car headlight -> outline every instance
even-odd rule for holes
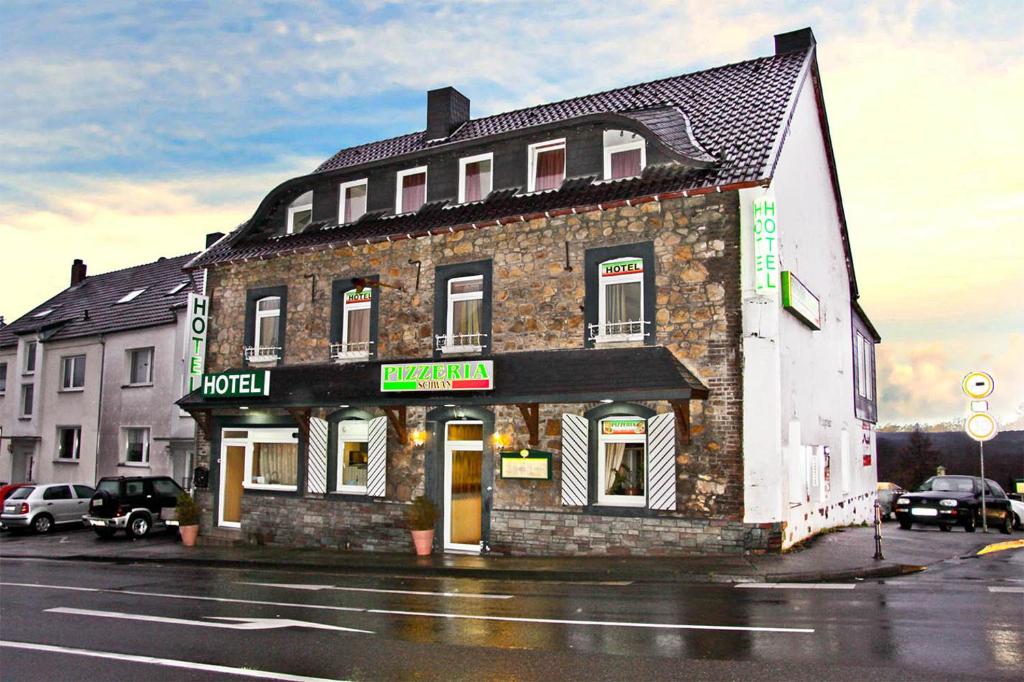
[[[902,497],[897,500],[897,504],[900,505],[910,504],[910,499],[906,497]]]
[[[954,507],[958,504],[957,500],[953,499],[943,499],[938,503],[942,506],[947,507]]]

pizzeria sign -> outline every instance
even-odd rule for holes
[[[478,390],[492,390],[494,378],[493,360],[479,360],[458,362],[433,362],[398,364],[385,364],[381,366],[381,392],[407,392]]]

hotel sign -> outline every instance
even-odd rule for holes
[[[189,394],[201,385],[205,367],[205,352],[208,324],[209,297],[203,295],[190,293],[187,298],[187,324],[185,340],[185,353],[187,384]]]
[[[246,371],[231,371],[215,374],[204,374],[202,378],[202,397],[209,398],[265,397],[269,395],[270,387],[270,370],[248,370]]]
[[[500,452],[501,461],[500,476],[504,479],[552,480],[552,456],[551,452],[524,449],[517,452]]]
[[[783,307],[814,330],[820,330],[821,324],[820,303],[818,298],[794,275],[789,271],[782,271],[781,276],[782,302]]]
[[[345,293],[345,303],[350,305],[362,303],[370,303],[372,299],[372,290],[368,288],[364,288],[362,291],[352,290]]]
[[[381,392],[406,392],[477,390],[492,390],[494,377],[493,360],[492,361],[431,362],[400,364],[385,364],[381,366]]]
[[[769,195],[753,200],[753,227],[755,264],[754,271],[756,292],[760,295],[774,295],[779,286],[778,229],[775,198]]]
[[[643,261],[640,257],[635,259],[621,260],[613,262],[605,263],[601,265],[602,277],[613,277],[617,276],[643,274]]]

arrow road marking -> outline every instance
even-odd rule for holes
[[[394,594],[467,598],[486,599],[511,599],[514,595],[447,592],[440,592],[371,588],[364,588],[328,585],[287,584],[238,581],[236,584],[314,591],[320,591],[324,590]]]
[[[331,682],[329,679],[296,675],[287,673],[245,668],[238,668],[220,665],[115,652],[100,651],[24,642],[0,640],[0,647],[89,657],[183,669],[206,671],[249,678],[258,678],[296,682]]]
[[[264,630],[291,627],[305,627],[317,629],[375,634],[371,631],[337,626],[321,623],[287,619],[263,618],[211,617],[216,621],[202,621],[108,611],[102,611],[62,607],[46,609],[46,612],[122,619],[220,628],[240,630]],[[235,621],[233,622],[215,622],[217,621]]]

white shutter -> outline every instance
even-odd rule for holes
[[[327,472],[327,456],[328,426],[326,421],[312,416],[309,421],[309,435],[307,447],[308,464],[307,469],[307,492],[314,494],[326,494]]]
[[[387,436],[388,431],[387,418],[382,416],[370,420],[368,430],[367,494],[370,497],[384,497],[386,493]]]
[[[647,453],[648,505],[650,509],[665,510],[676,510],[676,442],[675,417],[672,412],[654,416],[647,420],[648,440]]]
[[[588,476],[589,424],[585,418],[570,414],[563,414],[562,419],[561,485],[563,505],[584,506],[588,501]]]

